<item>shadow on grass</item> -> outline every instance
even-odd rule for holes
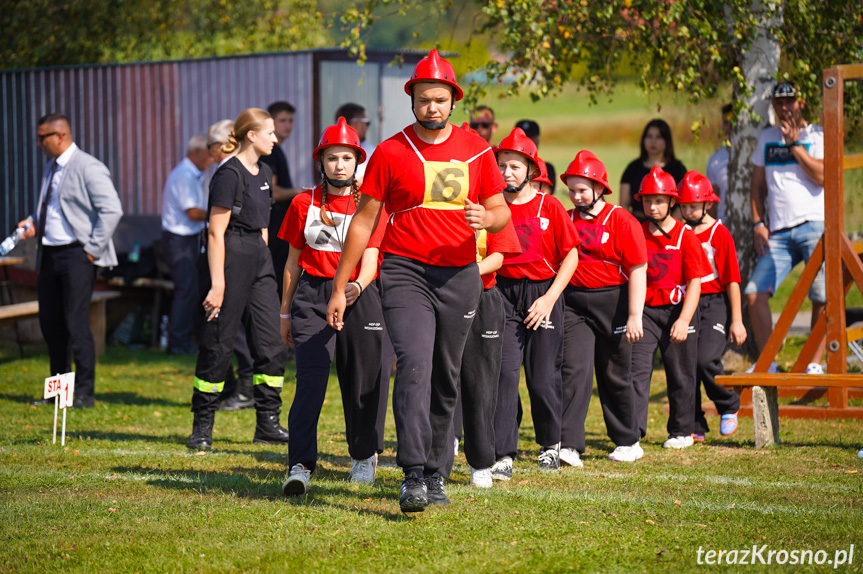
[[[97,393],[95,396],[96,401],[111,404],[115,404],[135,406],[143,406],[182,407],[191,407],[190,400],[176,401],[170,400],[163,398],[156,398],[143,396],[132,392],[125,391],[123,392]]]
[[[151,435],[136,433],[101,431],[84,431],[72,433],[76,436],[80,436],[84,440],[96,440],[118,442],[132,442],[136,441],[145,442],[162,443],[172,445],[185,445],[188,440],[188,436],[175,434],[169,435]]]
[[[147,483],[169,490],[182,491],[214,491],[232,495],[239,498],[259,500],[282,500],[291,506],[302,507],[313,505],[329,506],[362,515],[376,516],[391,521],[402,522],[410,519],[399,512],[361,508],[343,503],[334,503],[327,498],[352,498],[359,499],[368,498],[345,482],[344,486],[331,483],[342,481],[341,473],[322,472],[319,477],[330,482],[313,481],[308,495],[284,498],[281,488],[281,478],[274,480],[274,474],[271,470],[262,468],[233,467],[220,472],[205,472],[194,470],[172,469],[156,469],[139,466],[118,466],[110,468],[110,472],[121,477],[125,475],[135,475],[136,481],[140,475],[148,476]],[[387,488],[389,500],[397,500],[398,487]]]

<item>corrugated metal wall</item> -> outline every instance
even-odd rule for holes
[[[14,71],[0,73],[0,233],[9,232],[15,223],[35,209],[44,157],[36,146],[35,134],[37,118],[48,112],[65,113],[71,120],[74,140],[82,149],[102,160],[110,170],[127,214],[155,214],[160,212],[162,187],[170,170],[183,158],[185,143],[195,133],[204,133],[209,125],[221,119],[233,118],[246,107],[263,107],[276,100],[287,100],[297,108],[294,131],[286,148],[296,185],[312,183],[309,147],[315,142],[313,108],[313,51],[242,57],[157,63]]]

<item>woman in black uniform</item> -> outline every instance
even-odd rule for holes
[[[211,448],[213,423],[234,343],[243,315],[247,315],[250,349],[254,364],[253,386],[257,418],[254,442],[269,444],[287,444],[288,433],[279,423],[286,350],[279,336],[279,305],[267,234],[272,195],[269,170],[258,163],[261,156],[270,154],[276,141],[273,120],[265,110],[251,108],[243,111],[237,118],[227,144],[222,148],[225,153],[237,152],[235,156],[222,165],[214,175],[210,185],[208,226],[205,250],[198,263],[208,268],[204,275],[208,280],[201,283],[205,320],[200,337],[192,403],[194,423],[188,447],[198,449]]]
[[[670,125],[662,119],[653,119],[645,127],[640,142],[640,156],[628,165],[621,179],[619,204],[631,212],[641,224],[646,220],[642,202],[634,197],[640,186],[643,179],[654,166],[660,166],[678,182],[682,180],[687,171],[684,165],[675,156]]]

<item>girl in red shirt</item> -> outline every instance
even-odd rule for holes
[[[632,346],[632,371],[636,400],[636,412],[641,438],[646,435],[649,395],[654,357],[657,347],[661,350],[667,378],[667,392],[670,410],[667,426],[669,437],[663,444],[664,448],[682,449],[693,445],[694,419],[694,401],[698,321],[697,311],[702,278],[711,272],[709,264],[695,235],[689,227],[668,216],[678,196],[674,178],[655,165],[643,180],[636,198],[641,200],[647,220],[642,224],[646,241],[648,261],[646,298],[643,323],[644,337]]]
[[[346,289],[346,328],[338,332],[327,325],[326,311],[346,234],[358,205],[359,193],[355,179],[356,167],[367,159],[357,134],[341,117],[338,124],[326,128],[312,157],[322,164],[323,182],[314,189],[305,191],[293,200],[278,235],[291,245],[285,270],[281,314],[281,334],[285,344],[296,349],[296,392],[289,414],[289,475],[283,486],[284,495],[305,495],[317,458],[317,425],[325,395],[334,353],[345,415],[346,437],[352,461],[350,475],[353,482],[373,483],[376,472],[378,435],[383,428],[377,428],[381,379],[381,354],[384,326],[380,297],[375,281],[378,270],[378,250],[385,225],[380,223]]]
[[[592,392],[594,371],[608,434],[617,447],[609,456],[611,461],[632,462],[643,456],[637,429],[631,367],[632,344],[643,336],[642,317],[645,298],[647,257],[644,235],[636,218],[623,208],[606,203],[604,196],[611,193],[604,164],[588,151],[580,151],[560,178],[570,189],[570,198],[575,206],[569,213],[580,238],[578,267],[564,293],[565,309],[563,380],[563,413],[561,461],[572,466],[583,466],[579,456],[585,451],[585,421]]]
[[[558,470],[561,427],[563,328],[563,301],[560,296],[578,265],[578,239],[573,225],[561,203],[552,196],[536,191],[529,182],[539,172],[536,145],[517,127],[496,150],[498,165],[507,186],[504,191],[523,253],[505,260],[498,274],[498,287],[503,296],[506,320],[495,424],[495,448],[497,461],[492,468],[492,478],[507,481],[512,475],[512,460],[516,453],[518,440],[517,412],[520,369],[523,363],[537,440],[541,447],[538,462],[541,470]]]
[[[720,434],[729,435],[736,430],[738,421],[739,397],[737,393],[715,384],[715,377],[723,373],[722,356],[729,338],[735,345],[740,346],[745,342],[747,335],[742,319],[739,264],[733,239],[728,229],[708,213],[712,206],[720,201],[707,178],[696,171],[689,171],[678,186],[680,212],[687,224],[692,227],[712,268],[712,273],[703,279],[698,311],[700,327],[698,333],[697,373],[695,393],[695,424],[694,441],[703,442],[709,429],[701,404],[701,384],[720,415]]]

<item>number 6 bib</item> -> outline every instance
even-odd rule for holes
[[[469,194],[469,167],[467,162],[453,162],[423,161],[425,180],[425,191],[422,206],[427,209],[446,210],[463,210]]]

